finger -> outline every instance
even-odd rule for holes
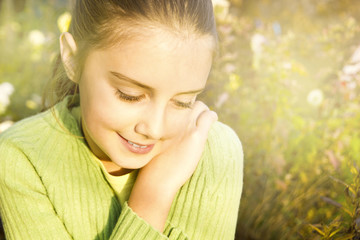
[[[192,114],[196,115],[197,116],[202,112],[205,110],[209,110],[208,106],[204,103],[201,101],[197,101],[193,104],[192,109]]]
[[[202,135],[206,135],[207,137],[208,130],[209,132],[211,126],[214,122],[218,120],[218,117],[215,111],[206,110],[201,113],[198,118],[196,124],[198,130],[201,134]]]
[[[190,117],[190,128],[195,128],[197,124],[197,120],[201,113],[209,110],[208,106],[201,101],[197,101],[193,104],[192,109],[192,111]]]

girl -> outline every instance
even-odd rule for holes
[[[69,33],[63,33],[60,38],[60,48],[62,64],[56,67],[54,76],[56,97],[51,108],[42,113],[19,122],[0,135],[0,211],[7,239],[194,239],[234,239],[238,210],[242,188],[242,148],[237,136],[229,127],[216,121],[217,115],[195,98],[205,87],[217,41],[212,5],[210,0],[76,0],[73,12],[73,19]]]

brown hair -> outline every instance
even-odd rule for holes
[[[196,37],[209,36],[213,37],[215,45],[217,45],[217,36],[212,4],[212,0],[75,0],[75,4],[72,15],[72,20],[69,31],[72,34],[77,45],[75,78],[79,79],[82,71],[83,65],[88,54],[91,49],[108,48],[122,42],[144,34],[147,29],[162,29],[181,37]],[[54,105],[63,99],[68,95],[72,95],[78,92],[78,85],[71,81],[67,76],[59,55],[54,67],[52,80],[44,94],[43,103],[43,110],[44,110]]]

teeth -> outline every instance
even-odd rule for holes
[[[140,148],[145,148],[148,146],[141,146],[134,143],[128,140],[128,144],[129,143],[135,147]]]
[[[140,146],[134,143],[133,146],[137,147],[138,149]]]

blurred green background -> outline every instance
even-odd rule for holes
[[[243,144],[245,156],[244,186],[239,216],[236,239],[258,240],[263,239],[285,240],[298,239],[322,239],[351,240],[360,239],[360,100],[359,95],[360,73],[360,0],[213,0],[214,4],[220,40],[220,50],[212,70],[207,89],[201,98],[218,113],[220,120],[231,126],[238,134]],[[52,65],[58,53],[58,37],[69,21],[70,2],[60,0],[0,0],[0,132],[16,121],[39,112],[44,87],[51,77]]]

